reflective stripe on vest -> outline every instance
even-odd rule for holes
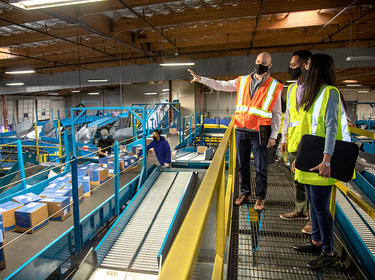
[[[293,121],[295,122],[290,122],[288,126],[290,128],[291,127],[295,127],[299,125],[299,121]]]
[[[276,87],[278,83],[277,80],[273,80],[267,92],[267,94],[266,98],[262,107],[263,110],[265,110],[269,111],[269,106],[271,102],[276,91]]]
[[[250,107],[248,112],[255,115],[265,118],[272,118],[272,113],[270,113],[266,111],[264,111],[255,107]]]
[[[248,111],[248,107],[246,106],[236,106],[236,111],[241,112],[247,112]]]
[[[318,120],[321,108],[322,108],[322,104],[324,96],[325,90],[327,87],[327,86],[323,88],[322,88],[319,93],[318,96],[319,96],[315,103],[313,110],[312,116],[312,120],[311,135],[316,135],[316,131],[318,126]]]
[[[348,124],[347,122],[347,118],[344,106],[343,105],[342,100],[341,103],[341,120],[342,138],[343,138],[342,140],[347,142],[351,142],[351,138],[349,132]]]
[[[246,85],[247,81],[250,77],[250,75],[246,75],[248,76],[242,76],[241,79],[239,90],[239,98],[237,104],[238,106],[242,105],[243,97],[244,93],[244,89]]]

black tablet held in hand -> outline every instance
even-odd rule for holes
[[[352,179],[357,157],[359,153],[359,149],[357,145],[353,143],[344,141],[336,140],[335,145],[335,149],[331,159],[331,177],[340,181],[347,182]],[[310,169],[318,165],[322,162],[325,143],[325,138],[323,137],[311,135],[303,135],[303,136],[299,145],[295,165],[298,170],[309,172]],[[319,172],[317,170],[313,172]]]

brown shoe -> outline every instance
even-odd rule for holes
[[[285,213],[280,215],[280,218],[286,220],[294,220],[301,219],[306,220],[309,218],[302,213],[300,213],[293,211],[294,212]]]
[[[241,196],[236,199],[235,204],[235,205],[240,206],[244,204],[249,202],[249,200],[247,196],[243,194]]]
[[[312,223],[310,222],[309,221],[301,231],[303,232],[303,233],[311,235],[312,233]]]
[[[259,211],[263,210],[264,208],[264,200],[258,199],[257,199],[255,204],[254,206],[254,210]]]

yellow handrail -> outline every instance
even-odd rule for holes
[[[367,137],[371,139],[375,139],[375,133],[371,131],[362,129],[355,127],[350,127],[350,131],[351,133],[356,134],[358,135]]]
[[[205,228],[212,204],[215,191],[217,196],[216,231],[216,254],[212,277],[212,279],[222,279],[223,274],[224,254],[227,237],[230,231],[230,221],[232,209],[232,200],[234,184],[236,159],[234,127],[234,119],[232,119],[217,150],[210,166],[191,205],[189,210],[165,260],[160,274],[159,279],[189,279],[193,270],[199,251]],[[225,189],[225,159],[228,146],[230,153],[227,185]]]

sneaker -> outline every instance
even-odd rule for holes
[[[254,210],[258,211],[262,211],[264,208],[264,200],[258,199],[257,199],[255,204],[254,206]]]
[[[320,253],[322,249],[322,246],[319,246],[315,245],[311,242],[309,243],[296,246],[292,246],[294,247],[292,248],[298,252],[305,253]]]
[[[240,206],[244,204],[249,202],[249,200],[247,196],[243,194],[241,196],[236,199],[235,204],[235,205]]]
[[[286,220],[295,220],[300,219],[307,220],[308,218],[307,216],[302,213],[299,213],[295,211],[287,213],[285,213],[280,215],[280,218]]]
[[[311,235],[312,233],[312,223],[310,222],[309,221],[301,231],[303,232],[303,233]]]
[[[336,254],[335,254],[332,256],[323,253],[319,255],[319,256],[312,260],[307,263],[307,267],[311,269],[316,270],[326,267],[332,266],[336,264],[337,258]]]

